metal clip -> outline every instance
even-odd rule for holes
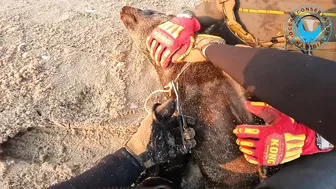
[[[187,153],[189,150],[186,145],[185,139],[184,136],[184,132],[187,127],[187,122],[186,118],[184,114],[184,111],[181,105],[179,92],[178,89],[178,84],[173,81],[172,82],[172,88],[175,94],[176,98],[176,107],[178,115],[177,116],[178,123],[180,127],[180,129],[182,140],[182,146],[183,146],[181,150],[183,153]]]

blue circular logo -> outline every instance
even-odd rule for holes
[[[330,17],[320,8],[313,5],[305,5],[296,9],[291,13],[287,22],[287,35],[288,41],[296,47],[305,52],[310,52],[319,48],[325,44],[330,38],[332,34],[332,23]]]

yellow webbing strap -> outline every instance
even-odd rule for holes
[[[239,8],[239,12],[253,13],[262,14],[272,14],[279,15],[290,14],[290,11],[273,10],[254,9],[244,8]],[[323,13],[323,14],[329,17],[336,17],[336,13],[328,12],[327,12]]]
[[[285,49],[286,47],[286,41],[287,41],[284,35],[278,36],[272,38],[272,41],[262,41],[255,37],[244,29],[236,20],[235,13],[234,15],[235,0],[221,0],[224,16],[224,21],[232,33],[237,37],[243,42],[248,45],[254,47],[274,48],[281,49]]]

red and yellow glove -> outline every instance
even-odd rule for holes
[[[331,144],[315,132],[302,124],[298,123],[292,118],[282,113],[265,103],[261,102],[246,102],[245,104],[248,110],[265,121],[267,125],[239,125],[234,129],[234,133],[238,138],[236,142],[240,147],[239,149],[244,153],[244,156],[249,163],[269,166],[273,166],[291,161],[300,157],[300,155],[305,155],[330,151],[334,146]]]
[[[177,63],[181,62],[181,60],[189,54],[192,48],[195,41],[194,36],[196,31],[200,30],[200,24],[196,18],[192,14],[188,12],[188,13],[181,14],[171,20],[164,23],[155,28],[147,39],[147,47],[150,52],[151,57],[155,60],[156,64],[165,68],[167,68],[170,64],[170,62]]]

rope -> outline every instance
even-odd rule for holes
[[[154,94],[159,93],[168,93],[172,90],[170,88],[166,90],[164,90],[160,89],[153,92],[146,98],[144,105],[144,107],[147,113],[149,114],[150,112],[147,108],[147,104],[149,100]]]
[[[188,63],[184,65],[180,71],[180,72],[177,76],[174,81],[175,84],[179,78],[184,72],[191,64],[191,62],[188,62]]]
[[[172,88],[173,83],[169,83],[169,84],[163,87],[165,89],[159,89],[152,92],[146,99],[144,104],[144,108],[148,114],[150,112],[147,107],[147,104],[150,99],[154,94],[161,93],[170,93]],[[190,62],[189,62],[185,64],[182,68],[179,73],[176,77],[176,78],[171,82],[176,83],[179,78],[191,64]]]

